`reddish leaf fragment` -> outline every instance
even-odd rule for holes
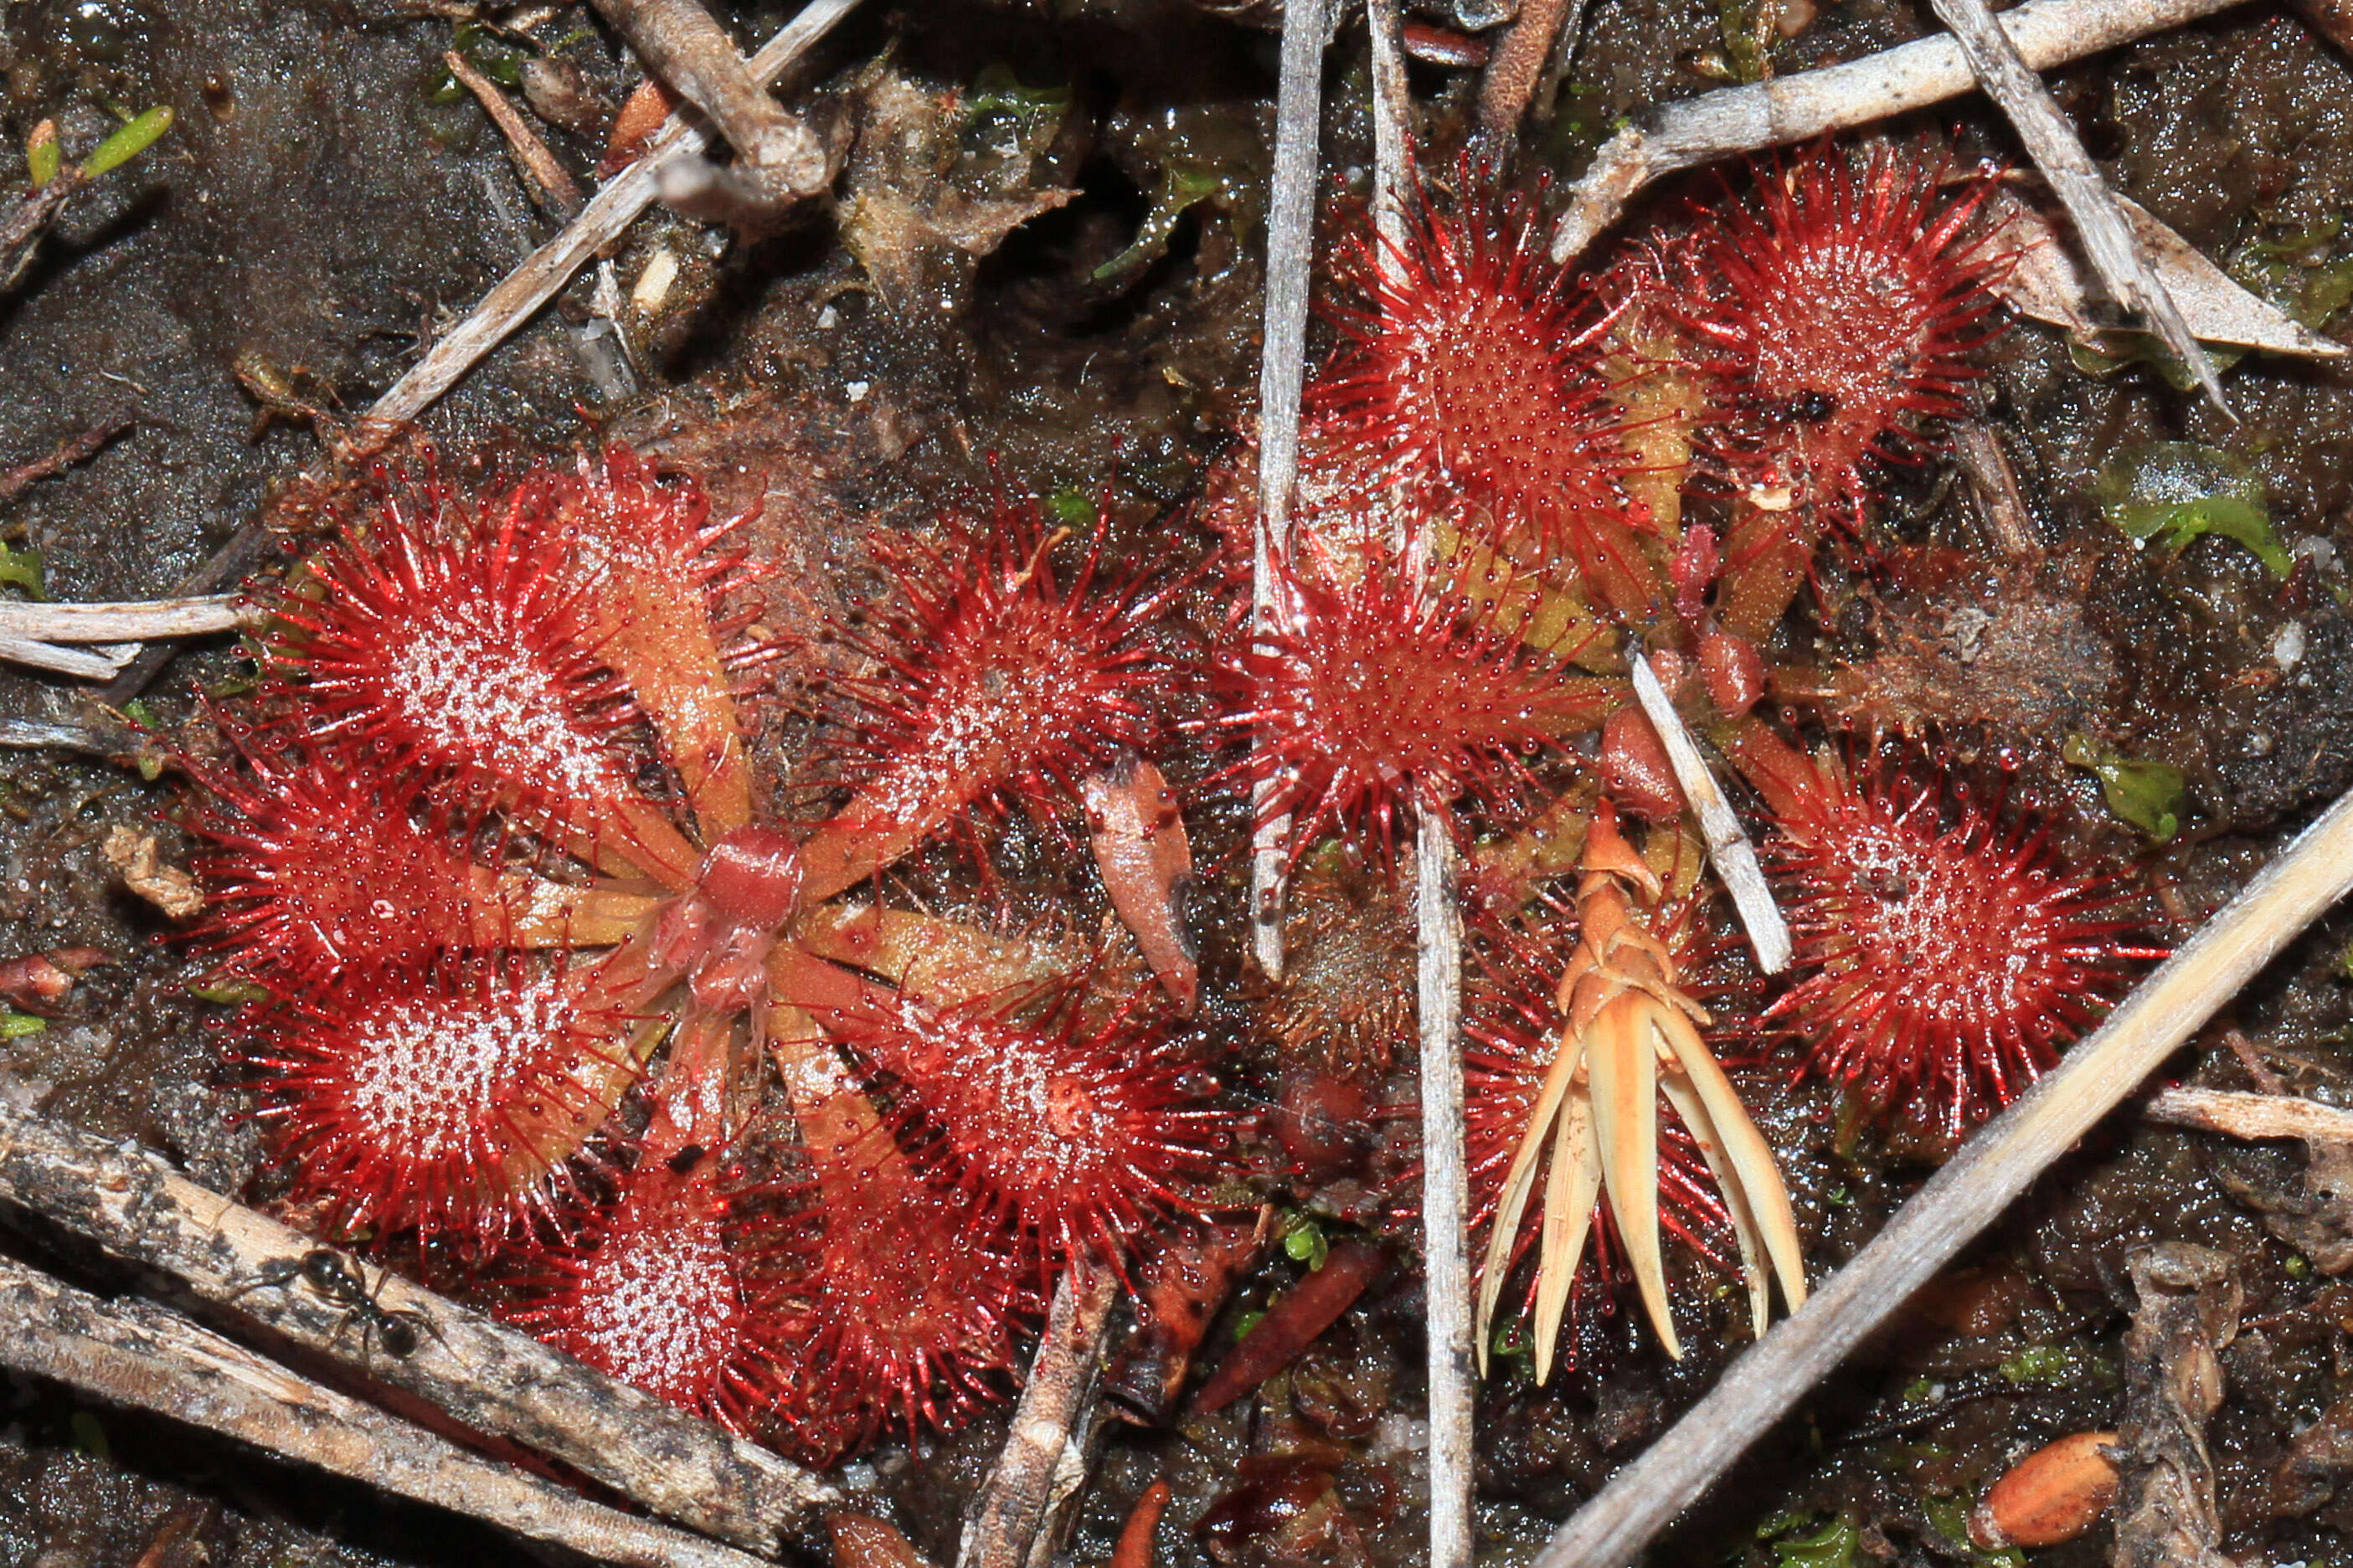
[[[1194,1397],[1193,1411],[1200,1415],[1214,1413],[1282,1370],[1345,1311],[1387,1267],[1388,1251],[1378,1243],[1353,1239],[1333,1247],[1323,1267],[1281,1298],[1221,1364]]]
[[[1184,902],[1193,874],[1189,844],[1179,811],[1161,773],[1149,763],[1125,757],[1106,771],[1089,775],[1082,784],[1092,853],[1113,908],[1134,935],[1158,980],[1185,1016],[1192,1015],[1198,999],[1198,968],[1184,922]]]

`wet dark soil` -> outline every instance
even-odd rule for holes
[[[944,494],[1103,494],[1124,551],[1205,547],[1183,509],[1253,408],[1273,37],[1177,0],[885,5],[877,0],[823,47],[804,85],[824,121],[858,133],[837,206],[757,238],[649,215],[610,257],[636,391],[601,388],[572,328],[589,314],[591,272],[430,411],[423,427],[456,468],[627,439],[706,479],[724,509],[764,502],[759,544],[791,584],[779,613],[810,626],[858,587],[862,531],[928,520]],[[95,456],[0,504],[0,534],[58,599],[144,598],[179,592],[285,496],[335,434],[554,225],[439,58],[455,42],[521,84],[533,65],[544,136],[583,174],[638,72],[588,8],[274,0],[21,0],[0,10],[0,147],[51,119],[72,154],[153,103],[177,115],[159,146],[74,205],[0,309],[0,469],[32,460],[99,424],[131,422]],[[1854,669],[1850,716],[1894,719],[1964,766],[2010,762],[2015,800],[2049,815],[2062,841],[2160,889],[2159,939],[2179,941],[2353,778],[2353,379],[2338,369],[2255,355],[2229,373],[2232,424],[2142,363],[2087,365],[2054,331],[2022,324],[1993,350],[1985,404],[2050,553],[2031,571],[1992,563],[1967,500],[1927,471],[1880,543],[1975,552],[1981,572],[1879,578],[1870,599],[1792,621],[1779,657]],[[1985,1561],[1959,1523],[1992,1476],[2047,1439],[2115,1424],[2132,1251],[2187,1240],[2230,1255],[2246,1299],[2213,1427],[2226,1548],[2283,1563],[2343,1555],[2353,1516],[2324,1458],[2280,1481],[2291,1444],[2347,1396],[2353,1305],[2263,1217],[2301,1191],[2301,1155],[2147,1125],[2127,1107],[2063,1163],[1678,1528],[1658,1560],[1814,1565]],[[0,1063],[64,1120],[171,1152],[206,1184],[245,1190],[259,1147],[210,1034],[225,1011],[101,849],[111,828],[150,832],[184,862],[166,750],[216,751],[199,695],[247,671],[226,643],[184,652],[138,697],[150,767],[46,748],[0,752],[0,956],[79,946],[110,954],[41,1028],[0,1038]],[[1160,1429],[1117,1426],[1081,1511],[1070,1561],[1103,1561],[1130,1504],[1156,1476],[1175,1485],[1159,1561],[1210,1562],[1200,1521],[1218,1509],[1217,1561],[1410,1563],[1421,1551],[1420,1303],[1410,1269],[1393,1271],[1288,1374],[1221,1414]],[[2300,295],[2353,262],[2353,66],[2292,12],[2257,4],[2055,75],[2060,97],[2120,186],[2216,258],[2268,260]],[[46,1384],[0,1380],[0,1564],[463,1563],[512,1549],[464,1524],[332,1485]],[[1588,1322],[1579,1368],[1545,1391],[1507,1372],[1482,1393],[1480,1488],[1488,1561],[1514,1563],[1703,1391],[1746,1339],[1695,1273],[1707,1332],[1672,1363],[1628,1312]],[[1764,1067],[1744,1083],[1788,1167],[1817,1276],[1852,1256],[1931,1168],[1934,1138],[1854,1125],[1828,1089]],[[1703,89],[1736,12],[1697,0],[1599,0],[1556,112],[1530,136],[1539,158],[1571,176],[1617,117]],[[2104,467],[2165,440],[2221,447],[2253,465],[2295,573],[2284,584],[2227,539],[2138,551],[2102,518],[2092,486]],[[2318,924],[2241,998],[2228,1017],[2292,1090],[2353,1106],[2353,912]],[[999,1416],[849,1467],[856,1502],[950,1560],[962,1505],[1004,1438]],[[2179,837],[2154,847],[2063,754],[2069,733],[2181,774],[2188,802]],[[1925,6],[1826,2],[1772,52],[1783,70],[1852,57],[1929,29]],[[1226,867],[1203,932],[1211,994],[1247,998],[1237,932],[1239,808],[1204,805],[1196,858]],[[1337,200],[1361,187],[1370,148],[1356,35],[1342,35],[1324,145]],[[79,682],[0,671],[0,718],[110,723]],[[1961,104],[1890,130],[1974,156],[2016,154],[1982,107]],[[1213,1005],[1205,1026],[1272,1094],[1282,1055],[1244,999]],[[955,157],[946,117],[989,93],[1014,150],[983,169]],[[1461,134],[1476,76],[1416,65],[1438,144]],[[1279,1250],[1211,1330],[1208,1356],[1300,1271]],[[2228,1088],[2251,1079],[2217,1029],[2168,1071]],[[1363,1184],[1281,1194],[1344,1230]],[[727,11],[742,38],[766,37],[789,12],[765,3]],[[2048,1560],[2088,1564],[2108,1546],[2098,1530]],[[1328,967],[1359,985],[1383,967],[1360,956]],[[0,153],[0,202],[24,183],[11,150]],[[1671,218],[1693,185],[1648,204]]]

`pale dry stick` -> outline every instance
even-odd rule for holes
[[[145,601],[69,603],[0,601],[0,636],[66,644],[100,643],[207,635],[259,623],[263,615],[232,594]]]
[[[1417,801],[1415,833],[1417,971],[1430,1448],[1430,1563],[1433,1568],[1469,1568],[1475,1552],[1472,1421],[1474,1385],[1470,1278],[1467,1254],[1468,1183],[1464,1142],[1464,1086],[1460,1042],[1462,928],[1458,895],[1459,858],[1449,812],[1442,804]],[[1381,269],[1393,276],[1406,251],[1413,156],[1398,0],[1367,0],[1375,164],[1373,212]],[[1428,563],[1416,549],[1416,579],[1426,579]],[[1404,516],[1403,498],[1391,493],[1392,516]]]
[[[2142,1111],[2147,1120],[2212,1131],[2241,1139],[2291,1139],[2303,1142],[2353,1144],[2353,1112],[2296,1096],[2174,1087],[2153,1097]]]
[[[2173,957],[2143,982],[2038,1085],[1976,1133],[1849,1264],[1827,1280],[1801,1309],[1732,1363],[1713,1391],[1565,1524],[1537,1557],[1535,1568],[1620,1568],[1839,1363],[1860,1342],[2003,1212],[2026,1187],[2121,1101],[2306,928],[2353,888],[2353,792],[2342,796]]]
[[[1577,185],[1553,232],[1550,255],[1559,264],[1577,257],[1621,216],[1634,194],[1668,174],[1727,156],[1805,141],[1828,132],[1876,121],[1950,100],[1978,86],[1959,44],[1949,36],[1921,39],[1852,62],[1715,91],[1657,108],[1606,142]],[[2043,71],[2232,7],[2242,0],[2030,0],[2001,16],[2000,23],[2028,69]]]
[[[149,1301],[105,1302],[7,1258],[0,1258],[0,1364],[58,1382],[111,1404],[153,1412],[394,1494],[484,1521],[518,1535],[629,1568],[757,1568],[763,1560],[675,1529],[616,1511],[551,1482],[461,1449],[446,1439],[305,1378]]]
[[[662,199],[682,208],[716,198],[716,208],[694,215],[714,216],[729,206],[752,214],[818,195],[829,182],[830,163],[821,141],[802,120],[782,109],[743,58],[728,34],[697,0],[595,0],[597,8],[621,34],[651,73],[702,110],[737,153],[734,166],[723,170],[697,158],[670,160],[658,174]]]
[[[0,660],[87,680],[112,680],[129,660],[59,646],[37,640],[0,635]]]
[[[1929,0],[1933,10],[1960,46],[1978,83],[2007,117],[2034,163],[2071,216],[2087,256],[2116,303],[2146,318],[2166,346],[2193,375],[2214,407],[2231,414],[2216,374],[2113,194],[2041,77],[2030,68],[1983,0]]]
[[[1271,559],[1287,545],[1289,515],[1296,483],[1301,398],[1303,383],[1324,57],[1331,33],[1330,0],[1291,0],[1284,11],[1278,92],[1276,144],[1270,195],[1265,275],[1259,435],[1259,519],[1253,536],[1252,626],[1261,637],[1276,630],[1284,613],[1275,595]],[[1283,968],[1282,893],[1290,817],[1265,813],[1275,781],[1264,777],[1254,783],[1250,926],[1254,956],[1268,977],[1280,980]]]
[[[444,64],[455,79],[468,89],[504,137],[514,163],[541,192],[543,203],[568,219],[579,210],[583,198],[576,184],[512,101],[456,49],[444,52]]]
[[[566,226],[491,289],[465,319],[437,339],[425,354],[368,410],[367,422],[394,426],[412,422],[488,353],[545,304],[596,252],[631,225],[657,198],[659,171],[671,161],[697,157],[710,145],[710,132],[682,111],[668,120],[643,156],[601,186]],[[757,82],[770,84],[851,11],[859,0],[813,0],[750,59],[747,68]]]
[[[71,604],[0,601],[0,660],[90,680],[112,680],[139,652],[141,641],[206,635],[256,623],[257,616],[230,595],[142,602]],[[124,647],[101,647],[90,651],[65,645],[128,643]]]
[[[1111,1313],[1118,1294],[1118,1276],[1106,1263],[1083,1257],[1074,1258],[1057,1286],[1031,1373],[1014,1411],[1005,1446],[972,1505],[963,1531],[956,1568],[1030,1568],[1048,1517],[1059,1501],[1074,1494],[1084,1477],[1085,1451],[1077,1433],[1101,1375]]]
[[[175,1275],[197,1296],[431,1402],[478,1431],[506,1436],[572,1465],[592,1479],[676,1521],[755,1551],[774,1551],[796,1518],[836,1495],[818,1476],[633,1388],[612,1380],[528,1336],[357,1259],[350,1264],[371,1296],[386,1313],[415,1313],[421,1330],[414,1354],[390,1355],[373,1335],[354,1331],[348,1304],[319,1294],[297,1278],[272,1283],[320,1243],[185,1178],[157,1159],[61,1125],[22,1107],[0,1081],[0,1200],[35,1212],[121,1258]]]
[[[1423,1243],[1426,1283],[1430,1495],[1430,1563],[1433,1568],[1469,1568],[1474,1559],[1473,1330],[1466,1234],[1470,1217],[1464,1135],[1464,1079],[1460,1041],[1462,930],[1458,885],[1458,855],[1445,808],[1425,805],[1419,812],[1415,843],[1418,1012],[1423,1164]]]
[[[1683,793],[1699,819],[1709,858],[1730,894],[1763,973],[1780,973],[1791,962],[1793,950],[1790,933],[1767,883],[1755,851],[1721,788],[1643,653],[1632,653],[1629,669],[1637,699],[1660,738]]]

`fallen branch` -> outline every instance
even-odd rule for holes
[[[1550,253],[1556,263],[1573,259],[1621,216],[1632,195],[1663,175],[1727,156],[1802,142],[1831,131],[1876,121],[1956,98],[1978,85],[1959,44],[1949,36],[1917,40],[1852,62],[1715,91],[1659,108],[1605,143],[1574,189],[1553,234]],[[2240,0],[2030,0],[2000,16],[2001,26],[2028,69],[2043,71],[2229,8]]]
[[[149,640],[207,635],[258,622],[259,613],[240,605],[233,595],[140,602],[73,604],[0,600],[0,659],[88,679],[111,680],[140,653],[139,643]],[[124,644],[86,652],[65,644]]]
[[[151,1302],[104,1302],[7,1258],[0,1258],[0,1365],[53,1380],[116,1405],[142,1409],[212,1431],[394,1494],[478,1519],[522,1536],[630,1568],[754,1568],[761,1560],[702,1539],[594,1503],[558,1485],[467,1452],[436,1435],[315,1384]]]
[[[2139,1084],[2274,957],[2353,886],[2353,793],[2333,805],[2182,949],[2147,979],[2037,1087],[1977,1132],[1852,1261],[1825,1282],[1801,1309],[1732,1364],[1714,1390],[1564,1525],[1536,1559],[1536,1568],[1620,1568],[1878,1325],[2000,1215],[2021,1192]]]
[[[814,1474],[596,1372],[525,1335],[357,1259],[349,1265],[383,1313],[415,1314],[418,1342],[411,1354],[388,1354],[374,1334],[355,1331],[350,1306],[307,1285],[290,1270],[320,1243],[184,1178],[159,1161],[50,1121],[16,1104],[0,1085],[0,1196],[88,1238],[113,1255],[176,1275],[197,1295],[377,1379],[420,1395],[480,1432],[505,1436],[555,1458],[665,1517],[754,1551],[773,1552],[794,1519],[835,1494]]]
[[[2145,319],[2218,409],[2230,413],[2216,374],[2114,195],[2042,79],[2026,64],[1983,0],[1930,0],[1932,8],[1962,49],[1978,83],[2006,115],[2031,158],[2070,216],[2088,257],[2115,302]]]
[[[1093,1394],[1102,1371],[1112,1309],[1118,1296],[1118,1279],[1108,1264],[1082,1258],[1074,1259],[1058,1285],[1030,1373],[1013,1414],[1006,1445],[970,1508],[958,1553],[956,1568],[1032,1568],[1053,1558],[1052,1532],[1045,1527],[1057,1507],[1075,1495],[1085,1476],[1087,1443],[1082,1430],[1098,1405]]]

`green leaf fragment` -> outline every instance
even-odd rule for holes
[[[1008,156],[1039,153],[1052,141],[1072,100],[1069,87],[1026,88],[1008,66],[993,62],[980,69],[965,100],[965,116],[959,139],[972,151]]]
[[[1320,1268],[1329,1256],[1330,1243],[1321,1226],[1310,1215],[1293,1213],[1283,1217],[1278,1237],[1287,1256],[1293,1261],[1303,1263],[1312,1270]]]
[[[1778,1568],[1853,1568],[1860,1532],[1856,1523],[1841,1515],[1834,1516],[1811,1534],[1795,1533],[1804,1521],[1802,1516],[1785,1514],[1767,1521],[1758,1531],[1758,1540],[1767,1542]]]
[[[2103,468],[2093,487],[2105,519],[2130,537],[2176,552],[2199,537],[2211,532],[2249,549],[2276,577],[2286,578],[2294,563],[2273,530],[2262,480],[2243,459],[2221,449],[2184,442],[2167,442],[2117,456]]]
[[[2110,811],[2159,845],[2169,841],[2177,835],[2189,805],[2186,784],[2180,771],[2165,764],[2130,758],[2080,732],[2068,735],[2063,743],[2063,757],[2070,764],[2090,770],[2098,776]]]
[[[83,165],[84,174],[92,180],[114,170],[145,152],[171,128],[174,117],[171,107],[159,105],[144,111],[113,132],[91,153]]]
[[[0,1038],[15,1038],[42,1033],[47,1028],[47,1021],[40,1017],[0,1006]]]
[[[40,551],[20,550],[0,543],[0,584],[11,584],[23,588],[34,600],[47,597],[43,581],[44,563]]]
[[[43,188],[58,176],[62,167],[62,155],[53,122],[43,121],[27,143],[26,153],[29,179],[33,189]]]
[[[1179,218],[1191,207],[1225,191],[1227,180],[1213,169],[1193,165],[1172,164],[1163,170],[1161,185],[1133,244],[1096,268],[1092,276],[1097,283],[1122,278],[1141,270],[1166,252]]]

